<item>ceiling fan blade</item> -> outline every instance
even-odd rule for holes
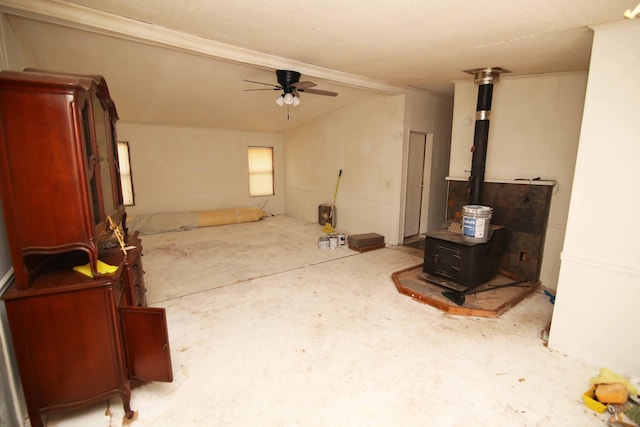
[[[299,97],[300,96],[298,92],[295,87],[292,87],[292,94],[297,97]]]
[[[251,83],[259,84],[263,85],[270,86],[276,90],[282,89],[282,87],[267,83],[255,81],[245,79],[243,81]]]
[[[312,94],[327,96],[332,96],[334,97],[338,95],[338,93],[324,90],[312,89],[303,89],[297,88],[301,92]]]
[[[308,81],[304,81],[306,82],[300,82],[290,85],[298,89],[305,89],[310,88],[316,86],[316,84],[312,82]]]
[[[277,87],[272,87],[274,88],[254,89],[245,89],[242,91],[266,91],[281,90],[281,88]]]

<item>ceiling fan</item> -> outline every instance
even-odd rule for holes
[[[324,90],[312,89],[316,84],[309,81],[300,82],[301,73],[289,70],[276,70],[276,73],[278,85],[248,80],[243,80],[247,82],[269,86],[271,88],[251,89],[247,89],[244,91],[275,90],[282,91],[282,94],[276,99],[276,103],[280,106],[287,105],[293,105],[294,107],[300,104],[300,93],[304,93],[327,96],[331,96],[335,97],[339,93]]]

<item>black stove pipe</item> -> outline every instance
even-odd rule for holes
[[[498,67],[469,70],[465,72],[475,74],[475,83],[479,85],[478,92],[475,124],[474,143],[472,150],[472,160],[470,182],[470,196],[469,203],[472,205],[482,205],[483,186],[485,177],[485,171],[491,109],[493,89],[493,84],[499,80],[500,73],[508,71]]]
[[[482,205],[482,200],[483,186],[485,174],[486,158],[490,120],[489,121],[492,100],[493,84],[481,84],[478,89],[478,96],[476,114],[474,138],[470,182],[470,204],[475,205]]]

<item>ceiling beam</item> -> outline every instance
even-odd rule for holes
[[[82,30],[199,55],[269,70],[284,69],[293,69],[306,76],[324,79],[352,87],[388,94],[405,92],[416,89],[342,72],[227,44],[186,33],[173,30],[150,23],[112,14],[102,11],[60,1],[26,0],[0,0],[0,11],[8,15],[14,15]]]

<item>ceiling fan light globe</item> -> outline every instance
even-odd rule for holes
[[[290,93],[286,93],[285,95],[284,93],[283,99],[285,104],[290,105],[294,102],[294,96]]]
[[[292,103],[294,107],[298,106],[301,102],[300,98],[298,96],[294,96]]]
[[[278,96],[276,100],[275,101],[277,105],[282,106],[284,105],[285,101],[283,96]]]

